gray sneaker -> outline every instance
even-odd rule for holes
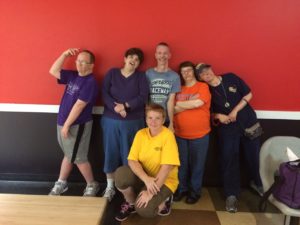
[[[89,197],[93,197],[96,196],[97,192],[98,192],[100,187],[99,188],[99,183],[95,181],[89,184],[87,184],[86,188],[85,188],[83,196]]]
[[[68,190],[67,182],[56,181],[54,186],[51,190],[49,194],[49,195],[53,196],[57,196],[60,195]]]
[[[232,195],[228,197],[227,196],[226,203],[226,211],[227,211],[231,213],[233,213],[237,212],[237,201],[238,203],[236,196]]]
[[[115,194],[116,193],[114,188],[109,188],[107,187],[103,193],[103,197],[107,198],[109,202],[112,200]]]

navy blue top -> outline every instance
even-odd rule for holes
[[[210,90],[212,95],[212,109],[213,113],[219,113],[223,114],[228,115],[232,110],[241,100],[245,96],[251,92],[249,86],[240,78],[236,75],[232,73],[228,73],[223,75],[222,74],[222,79],[221,84],[215,87],[210,86]],[[239,123],[243,128],[247,128],[253,125],[257,120],[256,114],[252,107],[248,103],[243,109],[238,112],[237,117],[238,122],[234,123],[229,123],[228,125],[224,124],[220,124],[220,127],[229,128]],[[230,107],[225,107],[226,102],[230,103]]]
[[[121,74],[121,70],[118,68],[114,68],[109,70],[103,80],[102,92],[104,104],[104,111],[103,116],[119,120],[134,120],[144,118],[145,103],[147,103],[149,91],[149,86],[144,72],[135,71],[133,74],[126,78]],[[119,103],[123,103],[127,102],[130,106],[130,110],[127,112],[127,116],[124,118],[114,111],[115,102]]]
[[[58,125],[63,126],[65,122],[68,117],[71,110],[78,99],[79,99],[87,103],[86,107],[85,107],[81,113],[72,125],[78,124],[82,124],[92,120],[92,109],[95,104],[98,93],[98,85],[92,73],[86,76],[79,76],[78,71],[66,70],[61,70],[60,75],[60,79],[58,79],[58,84],[65,84],[66,86],[60,105],[59,110],[57,121]]]

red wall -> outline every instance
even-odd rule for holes
[[[58,104],[63,90],[48,73],[49,68],[58,55],[64,50],[70,47],[86,48],[95,52],[97,60],[96,74],[100,84],[104,74],[110,67],[122,65],[124,52],[127,48],[135,46],[141,47],[145,51],[146,60],[142,67],[144,69],[154,65],[153,53],[155,45],[162,40],[169,43],[172,49],[173,57],[170,65],[175,69],[182,60],[203,61],[211,63],[217,73],[234,72],[240,75],[251,87],[254,95],[253,104],[257,110],[267,110],[300,111],[300,0],[294,0],[176,0],[169,1],[155,0],[148,1],[138,0],[111,0],[105,1],[93,0],[87,1],[65,0],[49,0],[45,1],[29,0],[0,0],[0,103]],[[69,61],[68,67],[73,68],[73,61]]]

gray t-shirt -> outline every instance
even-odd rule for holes
[[[146,71],[146,76],[149,82],[150,92],[150,102],[158,104],[162,106],[166,109],[167,109],[167,102],[169,98],[170,93],[176,93],[180,91],[181,89],[181,85],[179,75],[175,72],[171,70],[169,70],[166,72],[158,72],[153,69],[155,68],[151,68]]]

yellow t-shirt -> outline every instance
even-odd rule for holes
[[[178,149],[174,135],[168,128],[164,127],[162,130],[157,136],[153,137],[150,134],[149,128],[145,128],[138,131],[135,137],[128,156],[128,160],[132,160],[140,162],[143,168],[148,175],[154,177],[158,174],[161,165],[166,164],[175,166],[170,172],[164,183],[170,190],[174,193],[177,188],[179,182],[178,177],[178,166],[180,165]]]

